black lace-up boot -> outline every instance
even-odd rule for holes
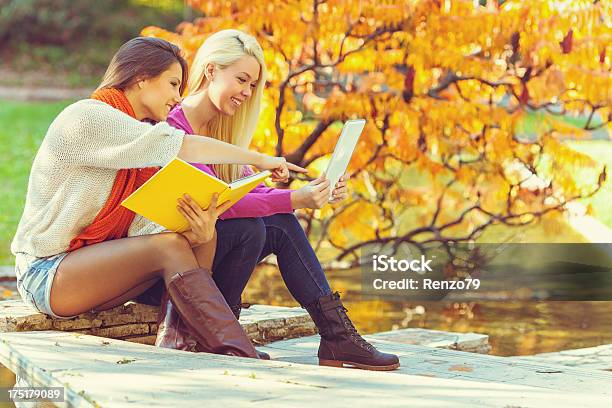
[[[343,306],[338,292],[321,297],[306,308],[319,330],[321,338],[318,354],[320,365],[338,367],[346,365],[368,370],[384,371],[393,370],[399,367],[399,358],[395,355],[381,352],[361,337],[346,313],[347,309]]]

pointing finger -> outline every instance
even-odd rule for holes
[[[289,162],[285,163],[287,164],[288,169],[296,172],[303,173],[307,173],[308,171],[308,170],[304,168]]]

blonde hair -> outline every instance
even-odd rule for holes
[[[206,83],[205,71],[207,64],[211,63],[220,69],[226,68],[245,56],[252,56],[257,60],[260,66],[260,76],[256,88],[250,97],[237,110],[233,116],[220,115],[211,121],[208,136],[243,147],[249,147],[256,128],[267,73],[262,48],[254,37],[239,30],[230,29],[217,32],[206,39],[197,52],[190,69],[187,91],[192,94],[201,90]],[[225,181],[230,182],[242,176],[243,165],[223,164],[212,165],[218,177]]]

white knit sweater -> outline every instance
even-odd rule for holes
[[[30,174],[25,207],[10,249],[15,255],[22,254],[37,257],[46,257],[64,252],[68,249],[70,241],[92,222],[108,198],[118,169],[164,166],[177,155],[183,142],[184,132],[176,129],[164,122],[153,125],[139,121],[101,101],[86,99],[77,102],[65,108],[51,124],[34,160]],[[165,228],[137,215],[129,228],[128,236],[138,236],[161,232]]]

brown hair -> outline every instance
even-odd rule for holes
[[[180,86],[181,96],[188,82],[188,69],[186,61],[182,56],[179,47],[162,39],[150,37],[137,37],[128,41],[120,47],[113,57],[100,84],[97,89],[112,88],[123,90],[141,80],[157,77],[169,68],[173,63],[178,62],[182,69],[182,78]]]

